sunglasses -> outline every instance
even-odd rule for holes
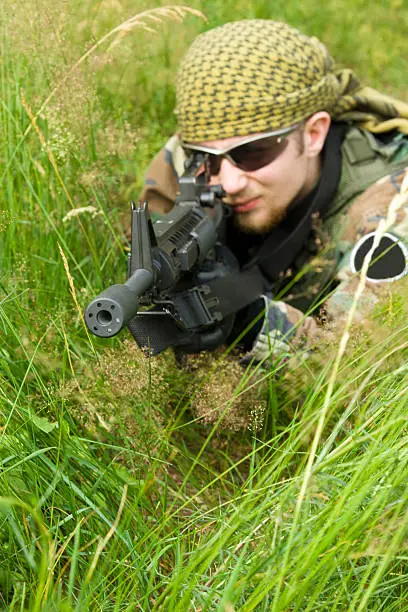
[[[244,171],[249,172],[255,171],[269,164],[278,158],[286,148],[288,144],[287,136],[298,128],[298,123],[296,125],[282,130],[249,137],[242,141],[238,145],[223,149],[216,149],[182,142],[181,144],[185,153],[188,157],[197,153],[204,153],[208,168],[211,175],[219,175],[222,159],[227,158],[233,165]]]

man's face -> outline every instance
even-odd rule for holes
[[[305,140],[303,126],[287,136],[288,142],[286,147],[276,159],[267,165],[257,170],[249,172],[237,167],[226,158],[222,159],[219,173],[211,177],[211,184],[221,184],[226,193],[225,202],[232,207],[235,223],[238,228],[247,233],[263,233],[275,226],[283,219],[290,204],[294,201],[303,199],[313,188],[319,176],[318,158],[309,156]],[[238,145],[246,139],[243,137],[234,137],[226,139],[196,143],[202,146],[218,149],[224,149]]]

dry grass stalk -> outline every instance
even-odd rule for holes
[[[58,242],[58,247],[62,258],[64,267],[68,280],[70,287],[71,292],[74,302],[79,314],[90,344],[95,354],[95,350],[89,333],[85,323],[81,307],[80,306],[77,297],[74,283],[73,278],[70,272],[68,262],[64,252],[60,244]]]
[[[109,40],[116,36],[108,48],[108,51],[118,44],[125,34],[130,32],[137,28],[141,28],[153,32],[157,31],[150,27],[145,22],[162,23],[163,19],[170,19],[181,22],[188,13],[206,19],[203,13],[190,7],[181,5],[179,6],[168,6],[160,8],[148,10],[131,17],[112,29],[98,40],[69,68],[61,80],[52,90],[35,115],[31,120],[31,124],[24,133],[23,140],[31,129],[31,125],[36,128],[36,119],[44,110],[60,88],[64,85],[73,72],[91,56],[100,47]]]
[[[20,93],[23,106],[31,122],[25,133],[23,139],[28,132],[29,128],[32,126],[35,130],[43,147],[47,153],[49,159],[53,167],[64,193],[72,208],[75,207],[72,199],[68,191],[60,173],[55,159],[52,151],[48,146],[45,138],[37,124],[37,118],[39,114],[38,112],[35,116],[25,98],[23,90]]]
[[[350,331],[359,301],[366,286],[368,269],[373,255],[386,231],[394,225],[397,219],[397,213],[408,201],[408,170],[407,168],[400,192],[395,195],[390,204],[386,219],[381,220],[375,233],[372,247],[365,257],[363,263],[359,281],[340,342],[332,373],[329,382],[324,404],[322,408],[312,445],[298,501],[299,508],[306,494],[318,445],[322,434],[326,417],[330,403],[341,360],[345,352],[350,336]]]
[[[94,572],[100,556],[103,550],[106,546],[109,541],[116,531],[119,524],[120,518],[123,511],[126,500],[128,487],[127,485],[124,485],[121,499],[118,511],[114,522],[109,530],[107,534],[99,543],[91,564],[85,579],[85,584],[88,584],[92,577]]]
[[[293,541],[300,521],[302,506],[307,494],[312,476],[317,450],[323,431],[333,392],[334,386],[338,373],[341,360],[346,350],[350,335],[350,331],[359,301],[366,285],[368,268],[372,257],[384,234],[396,222],[398,210],[408,202],[408,168],[407,170],[400,191],[391,201],[386,219],[380,222],[375,233],[372,247],[365,257],[360,273],[359,281],[339,345],[333,368],[328,384],[327,390],[314,436],[296,504],[291,530],[289,536],[285,554],[281,564],[280,576],[282,581],[286,571]]]

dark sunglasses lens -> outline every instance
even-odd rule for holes
[[[249,172],[257,170],[271,163],[281,155],[288,145],[288,138],[278,138],[273,136],[239,146],[230,151],[229,155],[234,161],[239,168]]]
[[[210,174],[215,175],[219,175],[222,159],[225,157],[231,161],[239,168],[248,172],[255,171],[271,163],[281,155],[288,145],[288,141],[287,136],[282,137],[270,136],[258,140],[241,145],[231,149],[225,154],[216,155],[211,153],[207,153],[206,158]],[[183,147],[185,154],[189,157],[192,155],[197,155],[197,150]]]

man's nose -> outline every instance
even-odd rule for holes
[[[233,195],[239,193],[247,186],[248,178],[245,172],[233,164],[227,159],[223,158],[221,162],[219,173],[212,177],[211,184],[221,184],[227,195]]]

